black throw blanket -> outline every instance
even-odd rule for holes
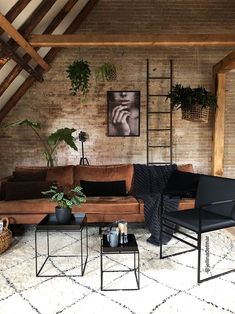
[[[161,194],[165,188],[167,184],[169,178],[172,172],[177,169],[177,165],[155,166],[151,166],[139,164],[134,164],[134,178],[133,193],[136,198],[144,200],[144,207],[145,223],[151,234],[150,238],[148,240],[151,244],[159,245],[160,239],[160,222],[161,200]],[[179,197],[170,197],[164,194],[164,198],[163,202],[165,211],[172,211],[177,210],[179,203]],[[171,237],[164,234],[163,243],[167,243]],[[172,229],[167,229],[168,232],[172,234]]]

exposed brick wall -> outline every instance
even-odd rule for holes
[[[150,66],[158,71],[159,75],[165,74],[167,61],[173,59],[173,82],[193,86],[202,85],[211,90],[212,86],[212,66],[232,50],[232,48],[193,48],[145,48],[127,48],[117,47],[115,48],[97,48],[63,49],[52,65],[52,69],[44,75],[45,82],[41,83],[35,83],[4,120],[4,124],[26,118],[38,121],[43,125],[42,132],[48,134],[62,127],[72,127],[89,132],[90,138],[85,144],[85,153],[91,164],[131,163],[146,163],[146,59],[150,59]],[[231,1],[190,1],[154,1],[100,0],[79,32],[109,33],[233,33],[235,26],[235,4]],[[210,173],[211,168],[212,128],[212,116],[208,124],[196,123],[189,122],[181,119],[180,111],[176,111],[173,117],[173,158],[176,163],[193,163],[197,172]],[[140,137],[123,137],[115,138],[107,136],[107,107],[106,94],[107,90],[141,90],[141,124]],[[45,165],[41,145],[28,127],[18,127],[1,131],[0,140],[0,172],[1,176],[9,174],[16,165]],[[233,104],[235,97],[234,85],[235,75],[231,73],[227,78],[226,109],[225,175],[235,177],[235,168],[234,161],[235,150],[233,128],[235,117],[235,110]],[[70,85],[66,72],[68,65],[80,57],[88,60],[93,71],[90,90],[86,102],[81,102],[80,96],[71,96],[69,91]],[[94,71],[104,61],[110,61],[116,64],[118,73],[117,81],[112,83],[96,83]],[[58,149],[57,164],[79,164],[81,149],[80,144],[78,140],[79,153],[63,145]]]

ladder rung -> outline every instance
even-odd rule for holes
[[[148,114],[170,114],[171,112],[172,111],[167,112],[169,111],[156,111],[154,112],[153,110],[152,112],[148,112]]]
[[[166,97],[169,95],[167,94],[149,94],[149,97]]]
[[[155,77],[149,77],[149,79],[169,79],[170,81],[171,77],[169,76],[165,76],[167,77],[162,76],[164,77],[157,76]]]
[[[149,148],[169,148],[172,146],[166,145],[148,145]]]
[[[168,128],[159,129],[161,128],[157,129],[148,129],[148,131],[169,131],[172,129]]]
[[[148,162],[148,164],[172,164],[169,162]]]

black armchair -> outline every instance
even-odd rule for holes
[[[235,180],[231,179],[212,176],[200,175],[196,196],[195,207],[190,209],[180,211],[168,212],[164,212],[164,207],[163,196],[162,199],[161,224],[160,235],[160,259],[188,252],[197,249],[198,251],[197,274],[197,282],[199,283],[234,271],[234,269],[209,277],[201,279],[201,235],[204,233],[235,226]],[[182,252],[171,254],[164,257],[162,253],[162,239],[163,233],[168,234],[167,228],[176,229],[172,227],[172,223],[177,226],[179,226],[194,232],[196,236],[189,234],[178,228],[177,232],[197,242],[196,243],[192,243],[174,234],[173,237],[193,247],[193,249]],[[166,193],[170,193],[169,189]]]

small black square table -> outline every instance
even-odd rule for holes
[[[86,266],[88,257],[88,238],[87,219],[85,214],[81,213],[73,213],[70,223],[66,224],[60,224],[57,222],[55,214],[49,214],[41,220],[41,222],[37,224],[35,231],[35,252],[36,274],[37,277],[64,277],[83,276],[85,271]],[[76,232],[80,235],[79,240],[80,238],[80,254],[76,255],[50,255],[50,232]],[[68,259],[70,257],[75,257],[80,258],[81,265],[80,268],[80,274],[68,275],[62,272],[57,275],[45,275],[41,274],[43,268],[48,260],[54,257],[64,257]],[[38,263],[38,256],[41,254],[38,254],[38,243],[37,236],[38,232],[46,232],[47,236],[47,253],[46,257],[39,270]],[[83,250],[83,240],[85,241],[85,250]],[[84,240],[83,237],[83,232],[85,228],[85,234]],[[79,252],[79,245],[78,250]]]
[[[118,291],[135,290],[139,290],[140,288],[140,261],[138,245],[134,234],[128,234],[128,243],[124,244],[119,244],[118,247],[111,247],[108,241],[107,240],[107,235],[103,235],[101,241],[100,259],[101,271],[101,290],[104,291]],[[135,276],[137,287],[135,288],[113,289],[105,289],[103,285],[104,278],[104,273],[117,272],[130,272],[133,271]],[[109,255],[112,254],[126,254],[133,255],[133,268],[129,268],[124,270],[104,270],[103,260],[103,256],[105,255]]]

